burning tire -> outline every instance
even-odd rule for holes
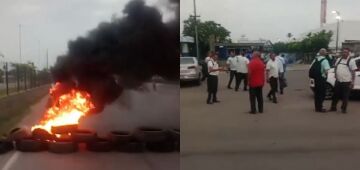
[[[16,141],[16,149],[23,152],[36,152],[43,151],[47,149],[47,144],[44,142],[43,141],[32,138],[25,138]]]
[[[108,140],[103,138],[97,138],[97,139],[91,142],[87,143],[87,148],[89,151],[98,152],[107,152],[111,151],[113,147],[112,143]]]
[[[74,124],[75,125],[70,125],[56,126],[52,126],[51,128],[51,132],[54,134],[64,134],[73,133],[77,131],[78,127],[78,125]]]
[[[131,153],[139,153],[144,151],[144,144],[141,142],[135,139],[132,139],[132,140],[126,143],[119,143],[115,145],[117,151]]]
[[[11,141],[7,140],[0,140],[0,154],[6,153],[14,149],[13,144]]]
[[[61,140],[62,139],[58,140],[60,139],[53,141],[49,142],[48,147],[49,145],[49,152],[56,153],[72,153],[77,151],[78,149],[78,145],[74,142],[70,140],[67,139]]]
[[[129,143],[131,141],[132,137],[132,136],[129,132],[123,131],[111,131],[109,135],[109,137],[110,141],[114,143],[115,144],[125,143]]]
[[[92,141],[96,140],[96,133],[88,130],[78,130],[72,134],[72,138],[74,142],[83,143],[94,142]]]
[[[50,134],[50,133],[43,129],[37,128],[38,129],[34,129],[32,132],[32,136],[35,140],[36,139],[44,141],[49,140],[54,140],[56,138],[55,135]]]
[[[159,142],[163,141],[167,139],[167,134],[165,130],[160,129],[156,128],[142,127],[143,128],[139,128],[136,133],[136,137],[141,141],[146,142]]]
[[[15,141],[20,140],[25,138],[29,138],[31,137],[31,133],[29,129],[27,128],[21,127],[16,128],[12,129],[9,133],[9,139],[13,141]]]

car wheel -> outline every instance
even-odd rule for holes
[[[326,90],[325,95],[325,99],[328,100],[332,99],[333,94],[334,92],[333,91],[333,87],[328,83],[326,83],[325,88]]]

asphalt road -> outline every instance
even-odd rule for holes
[[[182,136],[181,141],[181,168],[188,170],[204,169],[209,170],[230,169],[262,170],[315,169],[360,169],[360,163],[358,159],[360,155],[360,114],[359,110],[360,100],[356,99],[350,101],[348,110],[348,114],[334,113],[314,113],[313,95],[308,85],[307,70],[308,66],[293,66],[287,73],[289,87],[285,89],[285,94],[278,97],[278,104],[274,104],[265,99],[263,114],[252,115],[247,113],[250,109],[248,92],[241,91],[237,92],[226,88],[228,75],[224,73],[220,75],[220,80],[218,96],[222,103],[210,105],[206,105],[206,82],[199,86],[184,84],[180,89],[181,125]],[[267,84],[263,91],[265,96],[269,89]],[[331,101],[326,101],[324,105],[328,108]]]
[[[135,91],[125,91],[121,97],[111,105],[107,106],[101,114],[92,115],[88,116],[81,120],[79,126],[82,128],[97,131],[99,136],[105,137],[110,130],[132,130],[139,126],[154,126],[164,128],[179,128],[179,84],[157,84],[155,90],[153,84],[146,84],[141,90]],[[46,151],[37,153],[26,153],[15,151],[10,152],[0,156],[0,169],[5,170],[32,170],[36,169],[41,170],[116,170],[122,169],[135,170],[180,170],[179,152],[163,153],[151,153],[151,152],[131,154],[117,152],[101,153],[90,152],[82,149],[78,152],[69,154],[54,154]],[[32,106],[28,114],[18,125],[22,127],[30,127],[39,121],[43,115],[47,101],[47,97],[44,97],[40,102]]]

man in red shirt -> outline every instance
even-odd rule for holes
[[[250,114],[256,114],[256,101],[254,100],[257,100],[259,113],[263,113],[263,98],[262,89],[264,85],[265,81],[265,66],[262,60],[261,61],[261,56],[260,52],[256,51],[254,51],[252,57],[252,58],[248,66],[248,72],[249,92],[251,108]]]

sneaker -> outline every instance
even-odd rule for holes
[[[213,103],[220,103],[220,101],[218,100],[214,100]]]
[[[209,104],[213,104],[213,102],[208,101],[205,103]]]
[[[345,110],[340,111],[344,114],[346,114],[348,112]]]
[[[254,111],[249,111],[249,114],[256,114],[256,112]]]

